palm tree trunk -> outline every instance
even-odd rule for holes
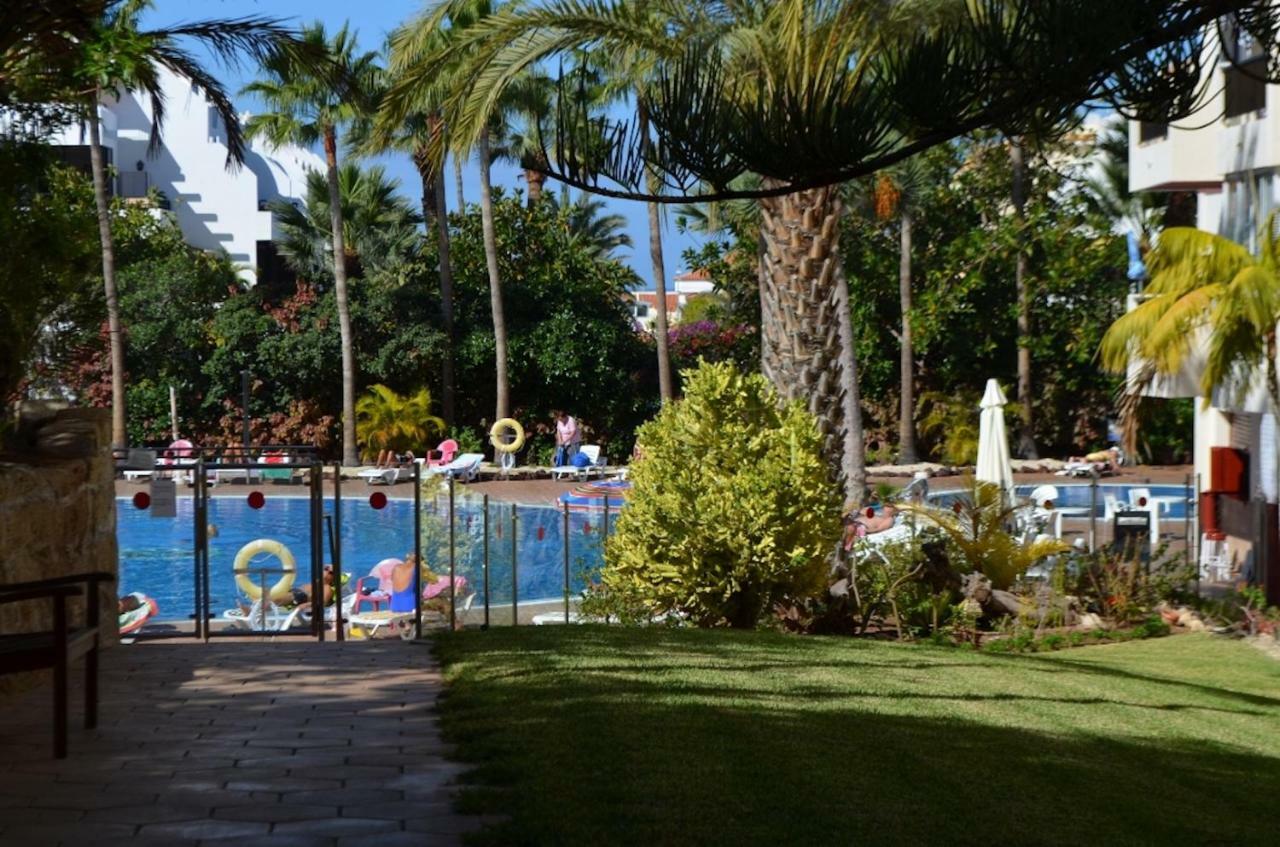
[[[835,293],[839,336],[843,353],[840,384],[842,400],[843,432],[841,470],[846,483],[845,500],[864,502],[867,491],[865,452],[865,438],[862,418],[855,342],[853,333],[848,282],[836,252],[836,289]]]
[[[342,364],[342,462],[345,467],[359,464],[356,436],[355,397],[356,372],[348,295],[346,259],[343,229],[343,218],[339,185],[336,134],[331,127],[324,132],[323,143],[327,166],[326,173],[329,193],[336,302],[339,322]]]
[[[1277,333],[1273,330],[1265,335],[1265,346],[1267,359],[1266,372],[1267,387],[1272,406],[1272,412],[1280,420],[1280,377],[1277,373]]]
[[[88,124],[91,167],[101,246],[104,288],[108,325],[112,396],[112,447],[122,448],[127,445],[124,375],[124,342],[120,317],[115,272],[115,260],[106,177],[97,111],[98,95],[96,90],[89,106]]]
[[[532,169],[525,169],[524,172],[528,192],[527,201],[527,205],[530,209],[540,200],[543,194],[546,177],[545,173]]]
[[[495,420],[509,417],[510,412],[507,367],[507,339],[500,277],[499,273],[490,180],[490,138],[487,130],[481,133],[479,145],[482,227],[486,264],[488,272],[495,343],[496,391]]]
[[[824,443],[824,452],[848,499],[860,499],[864,486],[860,447],[853,439],[860,421],[857,392],[849,387],[856,377],[846,283],[842,287],[838,248],[840,203],[836,188],[828,186],[760,200],[763,254],[760,269],[762,370],[784,400],[803,399],[816,418]],[[766,179],[765,186],[775,187],[780,183]]]
[[[1012,201],[1014,206],[1017,243],[1017,253],[1015,269],[1015,285],[1017,304],[1017,375],[1020,422],[1017,454],[1026,459],[1038,459],[1038,453],[1034,437],[1033,412],[1030,310],[1030,288],[1028,280],[1028,259],[1025,228],[1026,172],[1024,152],[1020,140],[1014,140],[1009,148],[1012,171]]]
[[[669,350],[668,325],[665,279],[665,272],[659,208],[656,202],[647,203],[650,254],[654,286],[656,294],[654,332],[657,353],[660,399],[665,404],[673,399],[674,391]],[[646,148],[649,144],[647,108],[643,97],[637,96],[639,129]],[[654,190],[654,177],[652,171],[647,172],[650,191]]]
[[[912,299],[912,217],[910,211],[904,207],[900,216],[900,268],[899,277],[901,320],[900,343],[900,377],[901,387],[899,433],[899,464],[915,464],[918,460],[915,441],[914,416],[914,354],[911,321]]]
[[[451,248],[448,227],[445,187],[442,180],[436,180],[434,184],[435,203],[436,207],[435,221],[438,244],[441,303],[441,314],[445,339],[444,357],[441,366],[442,390],[442,416],[450,428],[454,425],[456,412],[454,363],[454,302],[453,277],[450,252]]]
[[[458,212],[465,212],[465,200],[463,178],[463,159],[456,153],[453,157],[453,168]]]
[[[422,202],[424,221],[428,232],[434,229],[437,237],[441,304],[441,316],[445,338],[444,353],[441,365],[441,402],[442,416],[448,426],[452,428],[455,418],[455,410],[453,308],[453,284],[447,216],[447,199],[443,180],[432,171],[428,150],[424,144],[415,149],[413,158],[422,180],[423,190]]]

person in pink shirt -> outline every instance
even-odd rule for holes
[[[553,463],[556,467],[564,466],[570,464],[580,448],[581,434],[577,421],[564,410],[557,410],[552,413],[556,420],[556,451]]]

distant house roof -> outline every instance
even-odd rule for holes
[[[708,282],[712,281],[712,277],[707,270],[703,268],[699,268],[678,275],[674,277],[674,281],[678,282],[685,281],[704,281]]]

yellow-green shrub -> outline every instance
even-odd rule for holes
[[[676,611],[703,625],[753,626],[775,601],[823,590],[829,560],[840,533],[840,497],[820,453],[821,441],[814,418],[798,403],[783,407],[763,376],[741,374],[732,364],[703,364],[683,374],[685,395],[639,429],[640,457],[632,466],[633,493],[606,548],[605,588],[642,604],[655,614]]]

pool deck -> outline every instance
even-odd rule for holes
[[[200,643],[153,642],[109,648],[103,655],[99,729],[82,730],[81,693],[74,669],[69,757],[53,759],[47,685],[0,700],[0,845],[214,845],[300,847],[363,845],[460,845],[464,834],[481,828],[489,819],[455,814],[451,800],[462,766],[448,761],[433,709],[443,682],[428,645],[397,642],[328,642],[253,638]]]

